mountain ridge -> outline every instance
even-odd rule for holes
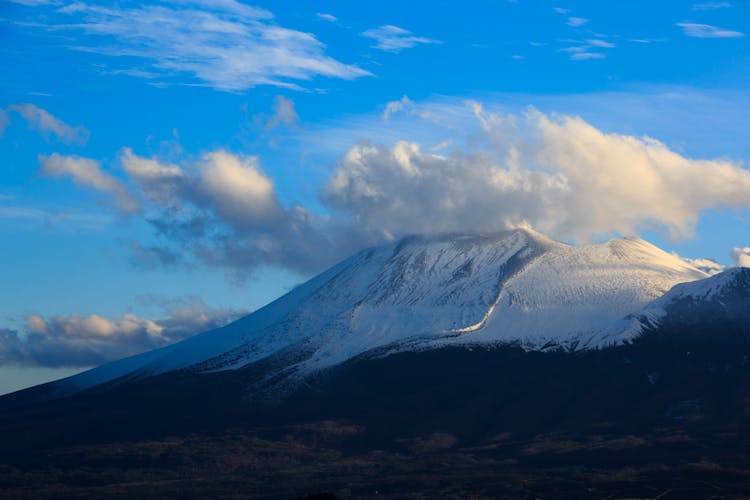
[[[371,351],[387,352],[480,344],[518,344],[530,350],[554,346],[572,349],[603,347],[627,341],[638,332],[619,325],[678,283],[706,278],[705,272],[639,238],[619,238],[598,244],[572,245],[556,241],[530,229],[521,228],[487,235],[461,235],[411,236],[382,246],[365,249],[307,281],[271,303],[225,327],[202,333],[180,343],[110,363],[53,384],[47,393],[60,397],[103,384],[126,382],[184,369],[205,373],[226,370],[236,370],[262,360],[278,360],[275,374],[296,380]]]

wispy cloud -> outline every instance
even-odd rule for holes
[[[299,117],[295,109],[293,101],[282,96],[276,96],[273,107],[273,115],[269,118],[264,127],[265,130],[270,130],[280,126],[286,126],[288,127],[296,125],[299,121]]]
[[[363,32],[362,35],[377,41],[375,48],[385,51],[397,53],[405,49],[414,47],[421,44],[438,44],[442,43],[441,41],[423,37],[415,36],[409,31],[403,28],[392,25],[384,25],[377,28],[370,29]]]
[[[387,103],[383,112],[382,117],[382,121],[388,121],[392,115],[408,109],[413,109],[415,105],[408,96],[404,95],[401,99],[395,101],[391,101]]]
[[[552,9],[555,11],[553,12],[563,15],[570,13],[570,9],[560,7],[556,7]]]
[[[8,109],[17,113],[26,120],[30,128],[39,132],[48,140],[53,136],[62,142],[69,144],[84,144],[88,141],[90,134],[88,130],[82,126],[72,126],[43,109],[36,106],[30,103],[9,105]],[[0,115],[0,132],[3,126],[2,119],[2,115]]]
[[[337,22],[338,18],[331,14],[327,13],[321,13],[319,12],[315,15],[320,19],[330,22]]]
[[[732,5],[730,2],[722,1],[720,2],[713,2],[699,3],[692,5],[691,9],[695,11],[706,11],[722,9],[731,7]]]
[[[40,176],[69,176],[76,185],[88,189],[92,189],[110,196],[120,211],[127,214],[139,211],[140,207],[123,182],[111,175],[102,171],[99,162],[94,160],[77,156],[66,156],[55,153],[49,156],[40,155],[39,160],[42,166]]]
[[[569,58],[572,60],[580,61],[581,60],[588,60],[603,59],[606,57],[605,54],[597,52],[588,52],[584,51],[582,52],[575,52],[571,54]]]
[[[404,95],[401,99],[387,102],[381,117],[384,122],[389,121],[393,116],[398,114],[403,113],[409,116],[413,116],[418,117],[424,120],[430,120],[434,118],[433,113],[412,101],[408,96]]]
[[[569,17],[567,21],[567,24],[572,27],[580,27],[588,23],[589,20],[585,18],[577,17]]]
[[[70,22],[55,22],[60,16],[40,16],[36,24],[46,23],[46,29],[78,33],[75,44],[69,48],[131,60],[135,58],[146,62],[146,68],[132,66],[118,68],[130,71],[131,75],[158,75],[162,82],[200,84],[227,91],[241,91],[259,85],[269,85],[298,88],[301,82],[320,76],[333,78],[352,79],[371,74],[356,66],[344,63],[325,55],[325,46],[312,34],[283,27],[274,23],[270,12],[232,0],[166,0],[129,8],[122,6],[106,8],[96,3],[81,2],[69,4],[57,11],[70,17]]]
[[[97,213],[96,214],[79,212],[63,209],[52,209],[29,206],[0,204],[0,218],[7,219],[18,219],[28,221],[38,221],[45,225],[64,227],[73,227],[77,230],[83,228],[95,230],[101,229],[111,222],[110,217],[105,214]]]
[[[699,258],[695,259],[683,257],[674,252],[672,254],[677,257],[680,258],[692,266],[697,268],[705,272],[710,275],[714,275],[724,271],[726,267],[712,259],[704,258]]]
[[[602,59],[607,56],[604,52],[592,50],[593,49],[611,49],[616,47],[615,44],[602,39],[590,39],[586,40],[567,40],[567,42],[573,44],[558,50],[570,54],[569,58],[572,60],[581,60]]]
[[[636,38],[634,39],[630,39],[630,42],[642,44],[644,44],[661,43],[666,41],[666,39],[662,38]]]
[[[675,24],[681,28],[686,36],[698,38],[734,38],[745,37],[744,33],[737,31],[721,28],[712,25],[682,22]]]

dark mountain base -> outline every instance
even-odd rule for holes
[[[748,333],[740,323],[692,327],[663,326],[632,345],[598,351],[529,353],[517,348],[471,349],[452,348],[354,360],[311,379],[275,404],[269,404],[259,368],[201,376],[185,372],[92,391],[72,398],[44,403],[21,403],[22,395],[0,400],[0,496],[161,497],[224,497],[267,496],[283,498],[330,491],[342,496],[371,496],[410,493],[428,496],[601,497],[742,497],[750,488],[750,349]]]

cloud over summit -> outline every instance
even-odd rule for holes
[[[721,160],[696,160],[685,158],[653,138],[604,133],[580,118],[572,116],[551,116],[532,110],[521,116],[486,112],[478,102],[469,104],[482,128],[483,145],[472,151],[454,150],[446,155],[427,154],[419,144],[401,140],[390,146],[365,143],[353,146],[334,171],[326,186],[324,198],[327,204],[350,216],[353,224],[360,224],[377,231],[395,235],[417,232],[491,231],[526,222],[543,231],[559,237],[581,240],[612,233],[633,234],[646,227],[662,227],[675,237],[691,236],[699,213],[713,207],[750,207],[750,173],[738,164]]]
[[[741,164],[723,159],[695,159],[679,154],[654,138],[605,132],[577,116],[546,114],[531,108],[519,114],[497,111],[476,101],[441,103],[415,103],[406,96],[387,105],[383,114],[375,117],[362,130],[374,133],[380,126],[395,140],[361,140],[350,145],[344,155],[334,163],[319,196],[325,214],[302,205],[283,205],[270,171],[264,171],[260,158],[219,149],[204,152],[196,159],[170,163],[123,148],[120,158],[127,184],[103,172],[93,160],[55,155],[42,159],[44,175],[69,175],[79,185],[110,194],[123,211],[129,203],[140,204],[146,221],[154,228],[154,241],[133,243],[134,257],[145,266],[201,263],[224,268],[239,279],[260,266],[271,265],[307,273],[316,272],[361,248],[413,233],[492,232],[524,223],[561,240],[587,241],[617,234],[636,234],[644,230],[659,230],[675,238],[691,237],[701,212],[716,208],[750,208],[750,173]],[[409,138],[429,127],[438,140],[426,142]]]

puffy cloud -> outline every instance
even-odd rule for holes
[[[241,157],[220,150],[204,154],[203,165],[198,189],[200,200],[212,207],[221,218],[234,226],[245,228],[252,228],[277,223],[282,216],[282,210],[277,199],[272,181],[258,169],[258,159],[254,157]]]
[[[405,49],[414,47],[420,44],[438,44],[442,43],[441,41],[412,35],[410,31],[394,25],[384,25],[377,28],[370,29],[363,32],[362,36],[373,39],[377,42],[374,47],[380,50],[397,53]]]
[[[167,300],[148,296],[139,300],[147,305],[155,305],[167,310],[167,315],[159,319],[150,320],[128,312],[115,319],[110,319],[94,314],[83,316],[54,316],[46,318],[36,314],[26,316],[25,333],[0,329],[0,364],[7,364],[54,367],[82,367],[96,365],[167,345],[184,339],[197,333],[222,326],[246,313],[246,311],[209,307],[200,298],[190,297],[174,300]]]
[[[34,105],[29,103],[17,104],[9,106],[8,109],[14,111],[24,118],[32,129],[39,131],[44,137],[48,138],[53,135],[59,140],[65,143],[85,144],[89,138],[89,132],[84,126],[71,126],[47,111]],[[2,129],[2,116],[0,116],[0,132]]]
[[[139,185],[148,199],[161,205],[169,206],[177,204],[181,197],[181,193],[185,188],[187,177],[185,173],[179,166],[172,164],[163,164],[154,159],[136,156],[130,148],[123,148],[120,155],[120,161],[127,175]]]
[[[236,155],[222,150],[207,152],[197,161],[184,167],[161,163],[157,159],[140,157],[125,148],[120,156],[124,168],[149,199],[147,220],[153,227],[158,238],[155,244],[143,245],[137,242],[132,244],[134,262],[139,266],[150,267],[161,265],[191,265],[196,262],[227,268],[233,280],[241,281],[256,267],[269,264],[305,272],[315,271],[357,249],[366,238],[352,238],[351,231],[339,228],[301,206],[283,207],[278,199],[272,180],[262,172],[257,157]]]
[[[346,133],[359,136],[387,129],[377,142],[347,142],[349,150],[335,165],[319,197],[327,213],[323,216],[302,206],[282,204],[271,177],[263,171],[258,158],[216,150],[177,164],[136,155],[131,149],[123,149],[120,158],[124,171],[143,196],[143,215],[154,230],[154,240],[132,243],[134,262],[145,267],[207,264],[225,269],[231,278],[240,280],[259,266],[272,265],[306,273],[315,272],[361,248],[412,233],[489,232],[526,223],[558,239],[586,241],[616,234],[634,234],[644,229],[665,231],[675,238],[690,237],[700,213],[711,208],[750,208],[750,173],[738,163],[727,160],[692,159],[678,153],[653,138],[603,132],[577,116],[545,114],[532,109],[520,115],[490,111],[479,102],[420,104],[404,98],[387,105],[389,123],[383,126],[382,116],[346,127]],[[88,179],[99,169],[97,164],[84,169],[61,168],[48,170]],[[420,142],[397,138],[423,134]],[[337,132],[325,134],[336,142]]]
[[[113,176],[102,171],[99,162],[91,159],[75,156],[66,156],[55,153],[49,156],[40,155],[39,160],[42,166],[40,174],[46,176],[69,176],[77,186],[96,190],[110,195],[122,213],[130,213],[139,211],[140,207],[124,184]]]
[[[533,110],[521,117],[486,112],[479,103],[469,103],[483,128],[486,147],[471,153],[455,151],[446,156],[424,153],[416,142],[398,141],[392,147],[363,143],[352,147],[334,171],[325,189],[324,200],[328,205],[349,216],[353,225],[361,225],[375,233],[387,235],[428,232],[492,231],[526,222],[557,237],[585,240],[610,233],[632,234],[645,227],[664,227],[675,237],[691,236],[699,212],[714,207],[750,208],[750,173],[738,164],[722,160],[697,160],[684,158],[653,138],[604,133],[581,119],[573,116],[549,116]]]
[[[233,0],[192,0],[176,2],[167,1],[151,2],[130,7],[117,5],[103,6],[95,2],[74,2],[57,10],[58,16],[45,15],[26,25],[93,36],[87,37],[77,36],[73,48],[121,58],[123,67],[113,71],[141,78],[156,79],[163,83],[190,81],[226,91],[241,91],[259,85],[271,85],[297,89],[299,81],[306,81],[318,76],[349,79],[370,75],[368,71],[339,61],[325,54],[325,46],[312,34],[282,27],[273,22],[273,13]],[[139,60],[137,67],[124,66],[134,60]],[[69,17],[60,21],[60,15]],[[149,66],[142,68],[144,60]]]
[[[742,32],[720,28],[713,25],[682,22],[676,24],[681,28],[686,36],[698,38],[736,38],[745,36]]]
[[[738,267],[750,267],[750,247],[745,247],[743,248],[734,248],[731,253],[731,257]]]

